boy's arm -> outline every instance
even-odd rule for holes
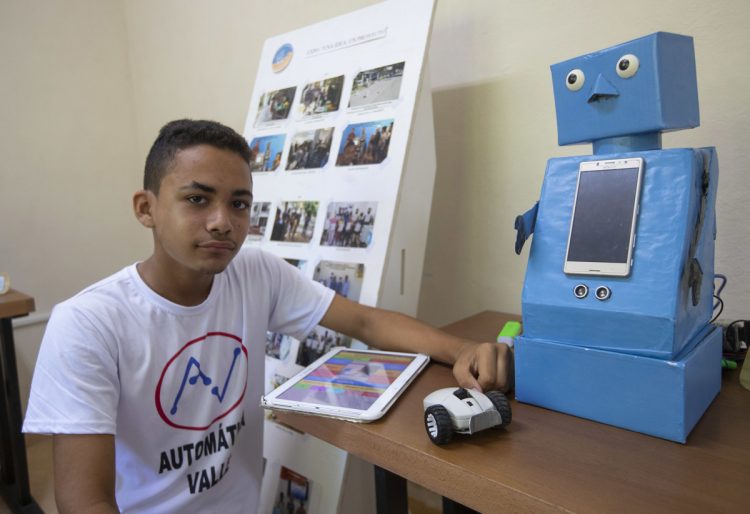
[[[496,389],[508,392],[513,386],[513,355],[507,345],[493,342],[479,343],[449,335],[408,316],[393,312],[361,305],[336,295],[320,324],[334,331],[343,333],[383,350],[423,353],[436,360],[453,366],[453,374],[460,386],[468,388],[476,388],[484,391]]]
[[[114,436],[107,434],[88,434],[84,435],[56,434],[53,438],[54,478],[56,503],[60,513],[91,514],[110,514],[119,512],[115,497],[115,453]]]

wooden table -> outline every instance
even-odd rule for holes
[[[34,514],[43,513],[30,494],[24,436],[21,432],[21,410],[12,323],[13,318],[27,315],[35,309],[34,298],[12,289],[0,297],[0,383],[2,387],[0,394],[0,493],[14,513]]]
[[[277,413],[280,421],[328,442],[378,466],[480,512],[551,512],[614,513],[672,512],[687,513],[750,512],[750,393],[739,385],[737,370],[724,372],[721,392],[692,432],[686,445],[676,443],[512,401],[513,421],[507,429],[484,431],[469,437],[458,436],[446,446],[438,447],[430,442],[424,429],[422,399],[434,389],[455,385],[449,367],[432,363],[414,382],[384,418],[371,424],[357,424],[297,414]],[[475,340],[493,340],[505,321],[516,317],[487,311],[445,327],[448,332]]]

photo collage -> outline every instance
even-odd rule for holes
[[[411,278],[421,276],[421,269],[406,281],[397,274],[404,251],[422,252],[422,241],[409,236],[428,213],[434,164],[433,121],[425,59],[434,5],[428,0],[407,2],[381,2],[340,17],[269,38],[264,43],[252,89],[248,96],[242,133],[249,145],[253,200],[244,251],[262,251],[285,261],[282,273],[296,273],[320,292],[335,293],[336,302],[350,301],[365,306],[399,309],[411,300]],[[285,418],[272,409],[264,412],[263,455],[267,460],[257,512],[265,514],[325,514],[340,511],[355,512],[356,495],[342,496],[349,467],[347,453],[284,424]],[[263,352],[263,390],[267,394],[319,360],[334,347],[366,349],[365,336],[354,332],[355,338],[320,325],[269,324],[264,341],[252,341],[252,347]]]
[[[394,129],[394,119],[379,119],[347,124],[337,133],[337,123],[347,115],[361,116],[370,112],[378,113],[399,98],[405,62],[398,62],[359,72],[350,80],[348,106],[345,113],[341,112],[341,101],[345,91],[345,74],[310,82],[301,87],[294,86],[264,92],[259,99],[253,127],[255,133],[249,141],[252,155],[251,170],[256,173],[304,170],[320,170],[328,165],[334,139],[338,141],[338,152],[333,161],[336,166],[364,166],[381,164],[387,158],[390,140]],[[290,133],[276,133],[292,120],[298,127]]]
[[[350,347],[352,343],[352,338],[317,325],[303,340],[298,342],[289,336],[268,332],[266,339],[266,356],[283,361],[293,361],[297,366],[306,367],[336,346]],[[361,263],[336,262],[332,261],[320,261],[314,271],[313,280],[330,289],[343,297],[356,302],[360,300],[365,272],[365,264]],[[290,264],[302,270],[307,261],[291,259],[284,259]],[[276,376],[273,381],[275,386],[281,385],[286,377]]]
[[[382,165],[387,159],[395,124],[393,116],[373,120],[352,122],[339,116],[345,89],[345,74],[308,83],[300,88],[295,86],[263,92],[260,97],[253,127],[254,137],[248,138],[251,151],[251,171],[258,175],[305,171],[318,171],[331,166],[346,169]],[[377,208],[377,202],[339,202],[322,205],[314,201],[281,202],[275,209],[268,201],[253,202],[248,242],[267,241],[308,244],[319,222],[323,227],[319,245],[366,249],[371,243]],[[396,102],[399,98],[405,62],[398,62],[355,73],[349,84],[348,113],[357,116],[372,109],[377,113],[387,112],[389,104]],[[292,127],[288,132],[264,134],[280,127],[282,121],[290,121]]]
[[[362,178],[364,170],[370,170],[370,181],[383,182],[384,178],[378,176],[387,165],[392,138],[399,125],[397,115],[406,61],[396,61],[346,73],[331,74],[312,81],[300,79],[299,84],[262,90],[249,123],[247,136],[251,152],[251,170],[255,178],[258,200],[251,205],[251,224],[247,239],[249,243],[269,248],[318,282],[352,301],[360,301],[366,265],[371,265],[366,252],[373,247],[379,205],[377,193],[363,202],[376,188],[366,184],[357,188],[339,186],[341,182],[352,183],[340,175],[351,173]],[[266,357],[280,361],[272,376],[271,386],[278,386],[301,367],[309,365],[335,346],[350,346],[353,340],[318,325],[301,341],[281,334],[267,333]],[[296,194],[287,193],[304,181],[318,182],[317,194],[309,192],[312,188],[299,187]],[[337,184],[327,185],[324,179],[329,170],[337,170]],[[341,259],[331,258],[331,252],[346,252]],[[274,193],[276,201],[269,201],[268,190]],[[309,260],[314,270],[304,270]]]
[[[292,178],[331,169],[348,170],[376,169],[386,163],[396,120],[391,107],[399,101],[405,65],[403,61],[356,71],[348,77],[342,74],[261,92],[252,126],[252,137],[248,137],[251,153],[251,170],[255,176],[273,176],[283,173]],[[255,201],[251,207],[248,241],[257,244],[283,244],[295,257],[311,246],[352,251],[365,250],[372,246],[375,223],[378,218],[378,201],[362,201],[302,199],[289,200],[280,197],[277,202]],[[317,326],[302,342],[283,335],[269,333],[266,342],[266,356],[305,367],[335,346],[350,346],[352,339]],[[313,279],[354,301],[359,301],[364,278],[365,260],[348,254],[346,263],[322,259],[315,267]],[[288,262],[302,270],[306,260],[286,258]],[[288,377],[275,376],[273,381],[276,386]]]
[[[395,310],[410,310],[422,271],[420,259],[414,257],[406,268],[403,255],[422,255],[424,243],[412,233],[426,233],[436,158],[429,78],[425,65],[435,2],[416,0],[408,2],[383,2],[265,40],[251,91],[247,96],[243,135],[249,145],[253,200],[250,206],[250,224],[243,251],[262,251],[286,262],[280,263],[282,275],[296,273],[320,292],[335,293],[337,301]],[[341,494],[349,486],[347,453],[288,426],[278,410],[265,411],[263,454],[267,460],[257,512],[265,514],[320,514],[355,511],[356,496]],[[366,336],[336,324],[337,329],[355,334],[351,337],[312,322],[308,324],[271,324],[251,346],[263,352],[263,389],[267,394],[316,362],[334,347],[366,349]]]

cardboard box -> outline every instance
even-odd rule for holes
[[[685,443],[688,435],[720,390],[721,378],[721,330],[710,325],[697,339],[697,343],[687,346],[686,352],[674,360],[665,360],[574,346],[521,336],[516,339],[515,361],[516,365],[516,400],[631,430],[678,442]]]

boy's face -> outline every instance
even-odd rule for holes
[[[224,270],[242,246],[249,229],[249,212],[252,201],[252,179],[248,164],[235,153],[208,145],[199,145],[178,151],[161,183],[158,195],[148,192],[150,207],[149,224],[140,219],[142,223],[154,229],[154,257],[159,264],[174,273],[216,274]]]

